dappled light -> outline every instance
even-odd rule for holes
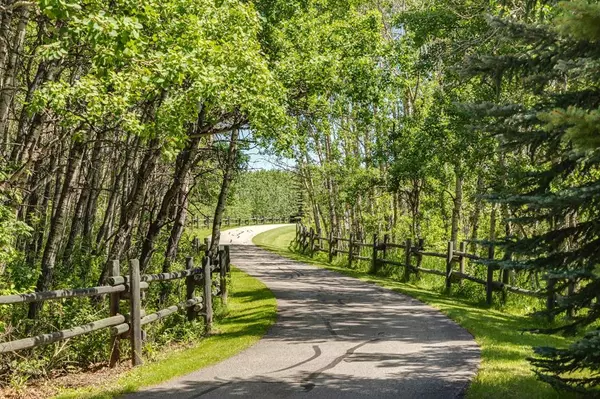
[[[479,349],[470,334],[438,311],[413,298],[333,272],[293,261],[248,244],[257,232],[270,230],[272,226],[258,226],[229,230],[222,235],[225,241],[232,239],[231,257],[234,264],[265,283],[277,298],[278,313],[277,321],[257,345],[222,363],[139,393],[136,397],[162,397],[169,396],[181,398],[255,396],[274,398],[309,394],[313,398],[348,397],[397,397],[400,391],[404,397],[431,397],[448,398],[463,395],[479,364]],[[236,317],[252,319],[250,314]],[[252,300],[250,294],[241,300]]]

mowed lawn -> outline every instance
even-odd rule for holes
[[[402,283],[391,278],[374,276],[362,271],[350,269],[328,263],[322,254],[313,258],[294,252],[290,245],[295,236],[295,226],[287,226],[262,233],[254,238],[255,244],[286,257],[320,267],[325,268],[409,295],[435,307],[469,331],[481,348],[481,365],[478,373],[467,393],[467,398],[497,398],[501,399],[514,398],[574,398],[578,395],[557,392],[553,388],[537,379],[526,358],[532,355],[532,346],[566,346],[571,342],[562,336],[535,335],[521,331],[534,325],[532,319],[526,316],[511,314],[509,310],[499,310],[489,309],[467,299],[427,290],[410,283]]]

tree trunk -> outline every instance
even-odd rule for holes
[[[189,176],[186,176],[186,181],[181,188],[179,195],[177,211],[175,220],[172,226],[165,253],[165,258],[162,267],[162,272],[166,273],[170,272],[171,265],[176,259],[178,250],[178,246],[184,230],[187,216],[188,198],[190,188],[189,185]],[[170,284],[163,284],[160,295],[159,303],[165,303],[167,296],[168,296]]]
[[[20,8],[20,16],[10,51],[6,60],[3,83],[1,88],[0,97],[0,137],[2,137],[2,146],[6,145],[9,141],[8,136],[8,118],[9,112],[15,93],[17,66],[18,60],[22,50],[25,37],[27,24],[29,20],[29,6],[24,6]],[[3,153],[5,148],[0,148]]]
[[[87,253],[91,253],[92,249],[92,242],[93,230],[97,209],[97,203],[101,191],[100,189],[104,166],[101,159],[102,149],[102,136],[98,136],[96,142],[95,141],[88,173],[89,193],[87,201],[85,205],[82,236],[83,247]]]
[[[143,204],[149,179],[155,169],[157,160],[160,156],[160,152],[158,139],[152,139],[148,146],[148,150],[144,156],[140,165],[129,196],[125,204],[125,209],[122,208],[119,226],[115,232],[114,239],[109,251],[106,263],[105,263],[99,278],[98,284],[101,285],[105,282],[113,260],[119,260],[122,256],[130,237],[135,222]]]
[[[3,87],[2,82],[4,81],[5,73],[5,67],[8,54],[8,48],[10,28],[12,18],[13,10],[0,13],[0,89]],[[12,0],[5,0],[6,7],[12,5]]]
[[[239,134],[238,129],[234,129],[231,135],[230,144],[228,152],[227,163],[225,169],[217,204],[214,215],[212,235],[209,252],[215,254],[218,248],[220,237],[220,229],[222,221],[222,217],[225,209],[230,186],[234,176],[237,165],[237,142]]]
[[[51,221],[50,228],[42,257],[41,268],[42,273],[38,280],[36,288],[37,291],[46,291],[51,289],[53,282],[54,269],[59,248],[61,232],[64,226],[69,201],[72,194],[71,188],[74,181],[76,180],[83,152],[85,147],[82,142],[76,141],[71,149],[60,196],[59,196],[54,215]],[[29,308],[28,318],[35,319],[42,307],[42,302],[38,303],[32,303]]]
[[[148,266],[154,249],[154,242],[165,224],[167,223],[169,211],[173,203],[186,181],[189,172],[197,159],[196,155],[198,150],[198,146],[200,139],[200,135],[195,135],[194,138],[189,140],[185,148],[180,153],[178,157],[172,183],[163,197],[158,213],[148,228],[143,244],[141,252],[140,261],[141,271],[144,272]],[[201,116],[199,119],[198,126],[202,125]]]
[[[474,208],[472,216],[471,237],[472,242],[471,244],[471,252],[475,254],[477,253],[477,245],[475,241],[478,239],[478,236],[481,212],[482,211],[483,203],[481,196],[484,191],[484,181],[483,176],[479,175],[477,180],[477,184],[475,200]]]
[[[458,240],[459,224],[461,216],[461,212],[463,199],[463,185],[464,177],[461,171],[457,167],[455,170],[455,190],[453,202],[452,216],[451,227],[451,235],[450,239],[454,244],[454,248],[458,248]]]

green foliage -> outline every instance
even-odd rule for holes
[[[18,237],[29,237],[32,228],[22,221],[18,220],[14,210],[11,206],[5,205],[17,199],[11,197],[15,193],[6,192],[0,188],[0,295],[7,295],[13,293],[18,287],[13,280],[19,276],[12,276],[13,272],[20,273],[25,272],[24,270],[18,271],[13,271],[11,265],[18,263],[23,254],[16,249],[16,242]],[[0,170],[0,179],[2,178],[2,174]]]
[[[289,216],[297,212],[296,198],[297,194],[294,183],[295,178],[292,172],[277,170],[258,170],[245,172],[238,174],[232,188],[232,194],[229,199],[226,215],[232,218],[265,217],[276,217]]]
[[[600,205],[597,194],[600,183],[600,144],[597,125],[599,94],[597,84],[600,78],[597,23],[600,19],[600,7],[583,1],[562,2],[558,9],[561,15],[549,24],[530,25],[511,20],[490,20],[506,45],[503,55],[481,54],[465,66],[470,73],[487,75],[501,71],[502,89],[509,90],[516,85],[523,86],[520,97],[510,93],[502,95],[498,105],[485,107],[492,132],[500,136],[508,146],[526,153],[532,159],[532,167],[516,172],[513,183],[495,195],[494,199],[513,208],[516,214],[511,220],[530,230],[530,235],[519,234],[505,237],[505,249],[509,255],[496,264],[503,268],[541,273],[547,278],[558,278],[557,292],[565,290],[567,281],[580,286],[577,293],[559,301],[549,314],[557,315],[570,309],[577,312],[574,318],[559,326],[541,332],[570,331],[595,323],[600,317],[600,309],[597,294],[600,283],[598,268],[600,261],[598,247]],[[598,331],[594,330],[566,349],[539,347],[532,361],[540,378],[558,388],[596,393],[599,384],[600,357],[596,341]]]

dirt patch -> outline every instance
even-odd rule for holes
[[[46,379],[41,379],[33,381],[25,386],[17,388],[7,387],[0,388],[0,398],[13,399],[43,399],[51,397],[59,393],[61,390],[70,388],[95,387],[105,385],[115,380],[132,367],[127,362],[123,362],[114,368],[110,368],[106,365],[98,365],[78,372],[58,374]]]

